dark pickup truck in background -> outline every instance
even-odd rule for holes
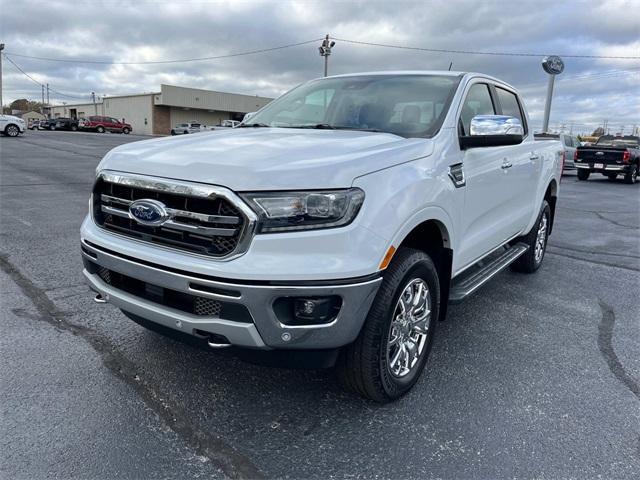
[[[622,136],[602,135],[594,145],[577,147],[574,157],[575,164],[579,180],[587,180],[591,173],[600,173],[606,176],[611,180],[615,180],[619,174],[624,175],[625,182],[631,184],[636,183],[640,168],[640,149],[638,136]]]

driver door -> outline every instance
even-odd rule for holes
[[[459,270],[473,263],[512,236],[512,205],[509,201],[508,178],[505,160],[511,147],[505,146],[496,147],[480,147],[461,150],[462,162],[466,181],[464,207],[460,218],[461,236],[458,248],[459,253],[455,268]],[[475,83],[469,89],[463,104],[459,122],[460,134],[468,134],[471,120],[475,115],[495,115],[497,111],[496,103],[487,84],[483,83]]]

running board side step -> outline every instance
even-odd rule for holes
[[[517,243],[507,249],[501,254],[470,274],[462,276],[460,280],[454,279],[450,292],[449,299],[449,303],[455,304],[461,302],[477,290],[496,275],[507,267],[527,251],[529,247],[523,243]]]

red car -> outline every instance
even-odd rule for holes
[[[91,116],[85,119],[81,119],[78,125],[80,129],[90,131],[95,131],[99,133],[104,133],[105,131],[128,134],[132,131],[131,124],[123,123],[116,119],[111,117],[101,116]]]

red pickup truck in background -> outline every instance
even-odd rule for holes
[[[611,180],[615,180],[619,174],[624,175],[625,182],[631,184],[636,183],[640,170],[640,149],[638,136],[622,136],[602,135],[594,145],[577,147],[574,156],[575,165],[577,169],[578,179],[583,181],[588,179],[591,173],[600,173],[606,176]]]
[[[78,125],[79,129],[87,131],[95,131],[99,133],[103,133],[107,131],[117,133],[129,134],[132,130],[131,124],[123,123],[116,119],[111,117],[101,116],[92,116],[80,120]]]

